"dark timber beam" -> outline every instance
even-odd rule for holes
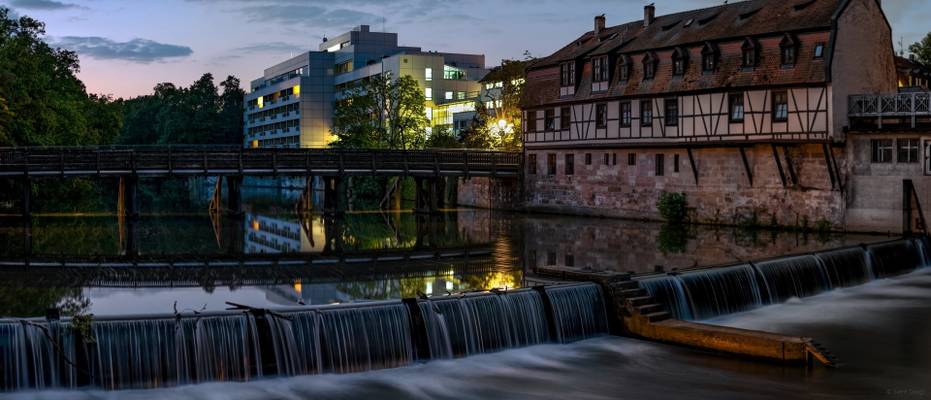
[[[22,216],[27,219],[31,217],[32,184],[31,179],[27,178],[22,178]]]
[[[833,189],[837,187],[838,178],[834,169],[834,165],[832,162],[831,151],[829,145],[826,143],[822,144],[822,148],[824,155],[825,161],[829,175],[831,183],[831,188]]]
[[[228,212],[233,215],[237,216],[242,214],[242,189],[241,191],[243,177],[239,176],[230,176],[226,178],[228,194],[227,205]]]
[[[687,147],[686,149],[693,175],[694,181],[694,182],[697,186],[699,182],[699,176],[698,172],[691,147]]]
[[[786,163],[786,168],[790,175],[791,181],[794,186],[799,184],[798,176],[796,172],[791,159],[789,149],[787,145],[783,145],[783,151]]]
[[[753,186],[753,175],[746,154],[745,149],[742,145],[739,149],[743,164],[748,180],[751,187]]]
[[[784,187],[788,186],[786,179],[785,173],[783,169],[781,160],[779,156],[778,151],[775,144],[771,144],[772,151],[773,155],[779,174],[782,183]]]

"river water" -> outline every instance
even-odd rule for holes
[[[448,210],[431,218],[407,212],[354,212],[338,218],[293,213],[291,204],[297,193],[278,193],[274,196],[252,195],[241,218],[219,217],[196,211],[153,213],[131,222],[108,215],[49,214],[37,216],[29,223],[0,217],[0,317],[42,317],[51,306],[70,313],[110,316],[225,310],[228,302],[278,310],[309,305],[360,302],[533,285],[536,267],[559,266],[649,274],[703,265],[727,264],[884,240],[881,236],[844,235],[707,227],[680,227],[646,222],[505,213],[470,209]],[[931,398],[931,274],[927,270],[715,319],[713,323],[816,338],[839,357],[843,365],[836,369],[787,367],[738,360],[670,346],[617,337],[603,337],[565,345],[544,345],[366,373],[308,376],[237,383],[211,383],[153,390],[108,392],[92,390],[6,393],[12,398],[285,398],[591,398],[665,399],[670,398]]]
[[[304,398],[515,399],[539,398],[610,399],[925,399],[931,395],[931,305],[931,270],[926,269],[906,276],[873,282],[860,287],[845,289],[714,320],[720,324],[814,337],[834,352],[842,363],[835,369],[790,367],[732,359],[677,347],[624,338],[603,337],[566,345],[543,345],[448,361],[438,361],[402,368],[347,375],[310,376],[241,383],[205,384],[158,390],[113,392],[85,391],[18,393],[11,398],[103,398],[142,399],[156,397],[187,399],[300,399]]]

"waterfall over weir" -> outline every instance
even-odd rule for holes
[[[780,303],[794,297],[798,298],[812,296],[829,290],[857,285],[876,279],[902,274],[928,266],[929,255],[928,237],[919,237],[864,246],[832,250],[806,255],[788,257],[727,267],[692,270],[663,276],[644,278],[638,282],[652,296],[664,304],[675,318],[687,320],[700,320],[747,310],[765,305]]]
[[[354,372],[403,366],[419,361],[458,357],[550,342],[568,342],[607,333],[606,310],[600,287],[595,284],[574,284],[536,289],[439,297],[415,302],[376,302],[274,312],[262,310],[206,315],[143,317],[138,319],[98,320],[91,323],[89,340],[82,339],[67,321],[0,320],[0,390],[67,388],[90,386],[111,389],[150,388],[214,381],[243,381],[269,376]],[[418,351],[418,338],[423,338],[425,350]]]

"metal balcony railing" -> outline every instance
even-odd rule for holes
[[[926,117],[931,116],[931,92],[913,92],[911,93],[901,93],[889,95],[849,95],[848,110],[848,117],[853,118],[876,118],[881,128],[884,118],[910,118],[911,128],[915,127],[918,117]]]

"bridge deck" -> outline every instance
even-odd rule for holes
[[[355,150],[333,149],[246,149],[229,146],[140,146],[136,147],[34,147],[0,148],[0,176],[24,177],[65,176],[231,176],[415,176],[428,177],[451,176],[480,176],[517,177],[521,172],[521,153],[465,149],[461,150]]]

